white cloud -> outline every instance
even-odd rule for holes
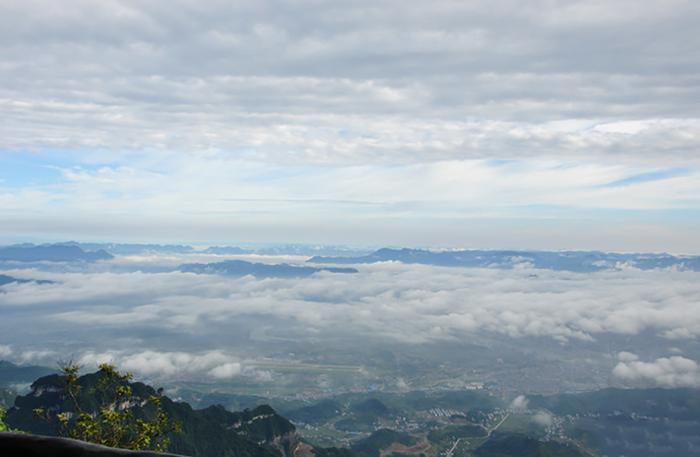
[[[650,362],[646,362],[625,356],[620,357],[620,361],[613,370],[613,376],[623,383],[631,385],[647,385],[672,388],[679,387],[700,387],[700,368],[696,361],[680,356],[658,358]]]
[[[161,352],[150,350],[138,352],[118,352],[112,351],[100,353],[94,352],[83,353],[78,360],[78,364],[94,367],[104,362],[116,364],[120,370],[128,371],[140,376],[159,379],[166,378],[207,377],[218,380],[230,379],[239,375],[242,369],[240,362],[235,361],[235,358],[220,351],[212,351],[200,353],[172,352]]]
[[[47,349],[30,349],[18,350],[8,345],[0,345],[0,359],[7,359],[20,364],[25,364],[44,363],[50,360],[55,363],[57,355],[55,351]]]
[[[687,2],[647,1],[641,10],[625,2],[536,2],[526,7],[512,0],[463,2],[361,1],[342,4],[292,1],[233,4],[218,1],[158,0],[145,4],[78,1],[67,13],[49,0],[9,1],[0,4],[0,44],[5,52],[0,67],[0,169],[11,170],[0,178],[0,217],[11,236],[194,240],[226,240],[235,232],[241,239],[404,244],[471,243],[489,246],[684,251],[695,248],[696,219],[647,216],[643,221],[603,210],[594,217],[606,219],[591,229],[588,214],[564,212],[562,208],[597,208],[636,211],[698,210],[700,124],[697,49],[698,10]],[[630,186],[598,187],[606,180],[668,168],[689,168],[688,175]],[[516,160],[520,167],[489,168],[483,161]],[[530,220],[546,221],[528,237]]]
[[[127,4],[77,2],[68,14],[49,1],[5,1],[0,10],[0,39],[6,50],[0,72],[4,84],[0,94],[2,148],[105,148],[117,151],[156,149],[191,151],[225,150],[241,156],[251,152],[270,160],[360,163],[370,160],[408,161],[490,156],[595,155],[634,158],[647,154],[670,161],[676,156],[692,157],[688,146],[697,145],[697,128],[686,125],[697,118],[697,63],[692,51],[697,39],[691,26],[698,18],[698,10],[683,2],[649,1],[641,11],[623,2],[604,4],[587,2],[539,3],[526,7],[514,1],[454,3],[450,2],[358,2],[342,5],[313,2],[258,2],[254,6],[178,0]],[[572,133],[548,124],[552,120],[575,125],[585,119],[594,125],[609,123],[611,127]],[[628,123],[646,125],[669,123],[652,134]],[[629,37],[622,46],[606,46],[619,35]]]
[[[697,11],[680,3],[668,8],[666,2],[651,2],[634,24],[624,19],[629,12],[618,5],[593,8],[601,18],[617,18],[594,28],[573,19],[590,15],[587,2],[527,9],[512,2],[474,2],[467,6],[444,1],[428,9],[421,2],[339,5],[260,4],[254,7],[180,1],[174,11],[171,2],[159,1],[126,7],[88,2],[67,15],[47,1],[22,2],[12,1],[3,3],[0,39],[7,50],[0,73],[4,82],[0,95],[2,149],[63,148],[85,165],[101,164],[91,178],[83,171],[64,170],[64,178],[75,183],[90,178],[116,186],[126,176],[161,185],[164,174],[152,171],[154,166],[190,159],[220,163],[222,158],[250,159],[279,164],[359,165],[368,163],[403,164],[486,158],[544,158],[562,160],[613,157],[608,163],[630,160],[663,165],[693,161],[699,137],[695,56],[676,44],[697,40],[686,28],[674,26],[697,17]],[[617,34],[628,30],[627,50],[601,45],[601,29]],[[642,29],[660,37],[651,56]],[[666,17],[666,34],[658,34],[658,16]],[[667,72],[672,62],[685,71]],[[275,14],[280,7],[289,9],[289,14]]]
[[[56,361],[58,354],[56,351],[49,349],[40,349],[36,350],[25,350],[18,353],[16,352],[12,357],[21,364],[27,364],[42,363],[48,360]]]
[[[153,377],[171,376],[221,378],[237,375],[269,382],[277,373],[257,373],[245,359],[259,356],[266,341],[292,341],[300,345],[330,341],[342,344],[390,345],[410,348],[415,344],[487,344],[487,340],[511,347],[534,344],[592,352],[586,356],[599,362],[621,336],[634,351],[620,353],[617,374],[631,372],[647,356],[659,357],[647,346],[668,347],[670,334],[674,334],[673,346],[683,349],[685,358],[697,356],[689,342],[700,336],[700,289],[697,272],[666,270],[643,271],[630,269],[585,274],[524,268],[510,270],[447,268],[389,262],[359,266],[360,273],[350,275],[323,273],[302,279],[258,279],[177,273],[116,273],[104,270],[129,268],[133,261],[93,266],[94,272],[64,273],[47,270],[9,270],[10,275],[55,281],[50,284],[17,284],[0,294],[0,331],[13,345],[9,359],[52,365],[59,359],[71,357],[95,364],[102,359],[112,360],[124,369]],[[165,265],[209,257],[196,254],[165,257]],[[149,269],[158,267],[158,260],[148,259]],[[32,327],[31,337],[21,330]]]
[[[623,351],[618,354],[618,358],[621,362],[626,363],[637,361],[639,358],[637,355],[629,352]]]
[[[54,284],[19,284],[0,295],[0,309],[13,310],[27,319],[40,312],[50,316],[51,324],[86,329],[94,327],[115,329],[128,336],[144,338],[157,329],[195,334],[206,340],[212,325],[224,325],[255,316],[306,334],[331,334],[335,331],[412,342],[467,338],[484,331],[515,338],[544,337],[564,341],[592,341],[605,334],[634,335],[649,331],[665,338],[672,334],[680,341],[700,336],[700,289],[695,272],[622,270],[585,274],[528,269],[500,270],[449,268],[386,263],[360,266],[360,273],[351,275],[321,274],[302,279],[254,279],[178,273],[23,273],[27,276],[55,280]]]
[[[229,379],[238,376],[241,372],[241,364],[236,362],[237,363],[226,363],[222,365],[217,366],[211,369],[208,373],[211,377],[218,379]]]
[[[14,353],[11,347],[7,345],[0,345],[0,358],[5,358],[10,356]]]
[[[428,161],[405,163],[312,165],[300,163],[272,164],[256,156],[242,159],[225,152],[190,153],[156,152],[122,159],[107,165],[50,165],[51,155],[33,158],[61,171],[59,182],[32,183],[20,189],[0,187],[0,212],[6,232],[38,237],[68,237],[93,236],[98,229],[101,237],[163,240],[232,240],[266,241],[283,239],[313,243],[391,244],[496,247],[569,248],[692,253],[698,249],[694,241],[694,209],[700,208],[700,181],[692,164],[603,162],[536,157],[512,161],[468,160],[446,157]],[[659,211],[684,214],[684,218],[657,218]],[[656,174],[657,178],[624,184],[626,179]],[[112,222],[108,228],[99,222],[107,217]],[[88,159],[100,162],[98,153]]]
[[[272,371],[268,370],[264,370],[248,368],[243,369],[243,375],[247,376],[259,383],[271,383],[277,379],[279,379]]]
[[[396,384],[396,388],[401,392],[407,392],[411,389],[409,385],[404,378],[400,377],[398,377],[395,382]]]
[[[518,411],[523,411],[527,409],[528,407],[529,401],[524,395],[520,395],[513,399],[509,407],[513,410]]]
[[[545,411],[537,411],[532,417],[532,421],[536,424],[542,427],[548,427],[552,425],[553,419],[552,415]]]

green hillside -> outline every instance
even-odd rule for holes
[[[338,402],[331,400],[323,400],[315,404],[287,411],[285,415],[293,421],[311,424],[318,424],[326,422],[339,415],[342,411],[342,407]]]
[[[572,447],[563,444],[551,442],[542,442],[532,438],[523,435],[509,434],[494,436],[476,450],[475,457],[584,457],[585,455],[580,451]]]
[[[180,423],[182,427],[182,433],[171,433],[167,451],[195,457],[277,457],[281,454],[288,454],[296,439],[294,426],[267,405],[240,412],[229,412],[219,405],[200,410],[194,410],[188,404],[174,401],[162,395],[161,402],[163,409],[171,419]],[[32,384],[30,393],[16,398],[14,406],[8,410],[6,421],[10,427],[36,434],[59,435],[58,422],[41,419],[33,412],[36,408],[42,408],[55,416],[59,412],[75,412],[73,404],[65,393],[65,377],[61,375],[49,375],[39,379]],[[96,410],[101,401],[97,387],[102,372],[97,372],[78,377],[80,404],[87,410]],[[126,407],[133,408],[135,417],[147,417],[149,413],[145,400],[159,393],[151,387],[139,382],[128,383],[133,392]]]
[[[367,437],[354,443],[351,448],[355,452],[371,457],[379,457],[381,450],[391,446],[394,442],[408,446],[413,445],[417,443],[417,439],[411,435],[404,433],[388,429],[381,429],[376,431]]]

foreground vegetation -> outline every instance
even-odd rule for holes
[[[235,413],[216,405],[200,410],[193,410],[188,404],[176,402],[151,387],[133,380],[130,374],[120,372],[112,365],[101,365],[98,372],[80,375],[77,366],[69,363],[60,373],[39,378],[32,385],[29,394],[17,397],[12,408],[7,411],[5,422],[11,428],[34,434],[52,436],[64,436],[109,446],[130,449],[149,449],[199,457],[276,457],[289,452],[294,445],[294,426],[269,407],[263,406]]]
[[[115,366],[108,364],[100,364],[97,382],[89,396],[80,395],[84,386],[78,383],[80,366],[71,362],[62,367],[63,383],[64,387],[63,394],[70,402],[70,410],[54,412],[44,407],[34,408],[33,413],[47,422],[55,422],[59,435],[112,447],[134,450],[148,450],[165,451],[168,447],[170,440],[168,436],[173,433],[180,433],[182,428],[180,422],[172,421],[162,407],[160,393],[148,396],[144,401],[136,400],[130,382],[133,378],[132,373],[120,373]],[[133,408],[138,402],[139,408]]]

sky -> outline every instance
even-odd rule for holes
[[[700,253],[700,36],[700,4],[692,1],[447,1],[269,1],[249,2],[162,0],[138,1],[4,1],[0,10],[0,242],[66,240],[165,241],[198,243],[281,242],[483,248],[588,249]]]

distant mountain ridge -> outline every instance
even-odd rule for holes
[[[6,284],[17,283],[23,283],[32,282],[24,279],[20,279],[5,275],[1,274],[0,275],[0,286],[2,286]]]
[[[0,286],[13,283],[22,284],[26,283],[47,284],[52,284],[54,281],[45,280],[23,279],[13,277],[6,275],[0,274]]]
[[[91,251],[96,251],[103,250],[115,255],[129,255],[155,253],[173,253],[184,254],[191,253],[195,250],[192,246],[186,245],[160,244],[121,243],[94,243],[68,242],[62,244],[74,245],[79,247],[84,250]]]
[[[6,386],[10,384],[25,383],[30,383],[36,379],[56,372],[58,370],[47,367],[39,366],[33,366],[17,365],[8,361],[0,360],[0,386]]]
[[[94,262],[102,260],[109,260],[114,257],[106,251],[101,249],[96,251],[86,251],[79,247],[73,244],[48,244],[42,245],[23,244],[19,245],[15,245],[0,247],[0,261],[31,262],[39,262],[43,261],[52,262]]]
[[[543,251],[483,250],[437,251],[405,248],[401,249],[383,248],[365,256],[353,257],[339,257],[315,256],[309,259],[308,263],[325,264],[358,264],[394,261],[409,264],[420,264],[450,267],[496,268],[507,269],[528,265],[534,268],[580,272],[593,272],[629,266],[643,270],[662,268],[677,268],[683,270],[700,271],[700,256],[676,256],[668,254],[625,254],[594,251]]]
[[[285,255],[311,256],[316,255],[335,255],[342,256],[363,255],[372,251],[367,249],[359,249],[342,246],[294,244],[258,244],[238,246],[234,245],[213,245],[203,249],[199,249],[190,245],[178,244],[128,243],[105,242],[101,243],[90,243],[69,241],[60,244],[77,246],[86,251],[94,251],[103,250],[115,255],[131,255],[164,253],[171,254],[203,254],[226,255],[240,255],[253,254],[274,256]]]
[[[357,269],[351,268],[324,267],[320,268],[304,266],[299,266],[287,264],[271,264],[255,263],[239,260],[229,260],[227,261],[206,264],[198,263],[183,264],[178,267],[178,271],[200,274],[215,274],[239,277],[249,275],[261,278],[265,278],[278,277],[283,278],[306,277],[316,273],[324,271],[332,273],[341,273],[345,274],[358,273]]]
[[[200,252],[208,254],[223,255],[239,255],[250,254],[255,251],[248,249],[235,246],[212,246]]]

